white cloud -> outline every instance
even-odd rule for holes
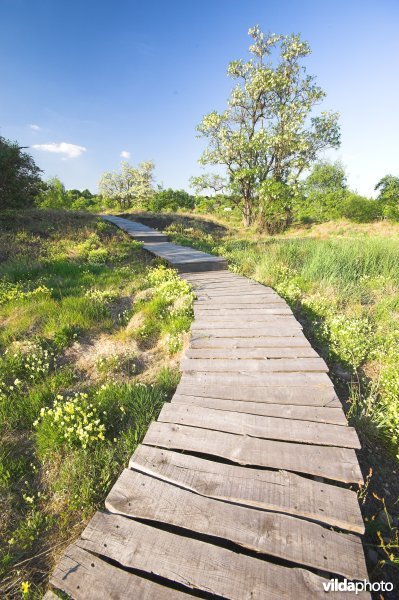
[[[40,131],[41,129],[39,125],[35,124],[30,124],[29,127],[31,130],[36,131]]]
[[[120,153],[120,157],[122,158],[129,159],[131,155],[129,151],[124,150]]]
[[[65,158],[74,158],[79,157],[82,153],[87,151],[87,148],[77,145],[64,142],[59,143],[39,144],[32,145],[33,148],[47,152],[63,154]]]

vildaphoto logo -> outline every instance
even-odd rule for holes
[[[327,582],[323,582],[323,587],[325,592],[354,592],[358,594],[365,591],[376,592],[382,592],[386,591],[389,592],[393,590],[393,583],[381,581],[379,582],[371,582],[367,580],[357,581],[353,581],[345,579],[341,581],[337,579],[332,579]]]

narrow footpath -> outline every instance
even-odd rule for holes
[[[169,243],[163,233],[123,218],[104,216],[135,239],[143,242],[145,249],[169,262],[193,287],[196,294],[190,344],[181,361],[182,377],[172,401],[166,404],[107,497],[104,510],[96,513],[78,540],[67,549],[52,575],[51,586],[77,600],[133,599],[158,600],[190,597],[242,600],[307,600],[326,597],[324,586],[332,579],[364,580],[368,578],[362,544],[364,526],[355,489],[363,481],[355,451],[361,447],[355,430],[349,426],[324,362],[312,348],[286,302],[270,288],[228,271],[223,258]],[[355,593],[333,592],[333,599],[355,597]],[[367,593],[358,593],[355,598],[370,598]]]

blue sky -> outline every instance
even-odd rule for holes
[[[324,107],[341,113],[342,147],[330,157],[341,159],[346,165],[351,186],[364,194],[372,194],[375,183],[388,172],[399,176],[399,3],[395,0],[275,1],[263,0],[130,1],[78,0],[0,0],[0,134],[30,147],[32,155],[47,177],[58,175],[68,187],[95,189],[102,171],[118,169],[121,152],[128,152],[132,163],[151,159],[155,161],[157,181],[165,186],[188,188],[188,177],[201,172],[197,162],[204,144],[197,139],[195,127],[206,112],[224,108],[232,83],[225,75],[229,60],[246,56],[249,43],[247,29],[258,23],[264,30],[279,33],[299,32],[309,41],[313,52],[306,64],[309,72],[316,75],[319,84],[328,92]]]

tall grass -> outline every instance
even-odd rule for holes
[[[169,228],[169,234],[177,241],[222,255],[229,260],[230,268],[274,288],[288,301],[304,324],[306,333],[328,361],[334,374],[336,367],[341,364],[352,378],[348,391],[352,404],[349,414],[363,432],[371,438],[377,436],[399,460],[399,237],[378,235],[353,229],[353,233],[346,227],[344,237],[336,229],[323,236],[317,235],[317,230],[291,233],[270,238],[249,233],[242,237],[233,229],[222,239],[203,234],[202,227],[194,228],[191,220],[189,229],[182,226]]]

